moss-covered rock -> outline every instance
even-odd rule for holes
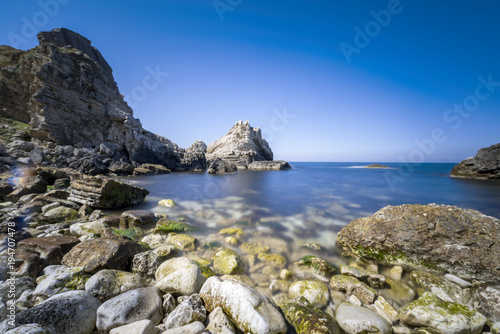
[[[188,223],[183,222],[179,222],[162,218],[158,221],[154,230],[155,232],[160,233],[168,233],[166,234],[173,232],[187,232],[194,231],[195,227]]]
[[[163,262],[157,270],[155,276],[157,281],[156,286],[164,293],[168,293],[180,295],[190,295],[194,293],[198,293],[206,279],[201,270],[199,265],[194,261],[185,257],[181,257],[175,258]]]
[[[442,298],[452,301],[460,303],[465,303],[464,294],[463,290],[457,285],[439,276],[425,271],[416,270],[411,272],[410,277],[410,282],[413,287],[416,288],[420,295],[427,291],[433,292],[434,294],[438,295]]]
[[[273,267],[282,268],[286,265],[287,261],[285,257],[279,254],[273,253],[258,253],[257,257],[260,261],[266,264],[273,266]]]
[[[349,275],[357,278],[368,283],[371,287],[376,288],[380,288],[384,287],[385,281],[385,277],[382,275],[364,269],[346,265],[342,265],[340,268],[340,272],[345,275]]]
[[[167,242],[172,245],[183,251],[192,251],[196,249],[197,240],[195,237],[185,234],[172,234],[167,237]]]
[[[301,297],[300,296],[304,297],[315,307],[321,308],[327,306],[330,300],[330,295],[328,287],[323,283],[318,281],[310,280],[302,280],[291,284],[288,291],[291,298]]]
[[[79,215],[77,210],[63,206],[59,206],[46,212],[44,215],[44,217],[52,222],[73,222],[78,220],[79,219]]]
[[[34,292],[34,295],[45,299],[54,295],[60,293],[72,290],[84,290],[86,281],[92,276],[87,274],[82,267],[72,267],[60,266],[55,271],[48,275],[39,283]]]
[[[420,327],[429,327],[443,334],[480,334],[487,320],[486,317],[473,309],[467,306],[457,303],[446,302],[441,300],[430,292],[426,292],[419,298],[401,309],[399,313],[401,321],[408,325]]]
[[[357,297],[363,304],[372,304],[377,294],[375,290],[371,289],[368,285],[354,277],[345,275],[336,275],[331,278],[330,283],[330,287],[335,290],[343,292],[346,292],[347,295],[353,295]]]
[[[89,293],[102,302],[112,298],[124,292],[147,286],[147,282],[139,275],[125,271],[108,269],[104,269],[93,275],[85,284],[85,291]]]
[[[316,308],[304,297],[297,297],[281,305],[284,314],[286,319],[292,326],[298,334],[340,334],[341,332],[333,318],[328,314]]]
[[[100,220],[84,223],[76,223],[70,226],[70,233],[75,236],[78,237],[87,236],[85,235],[92,236],[100,236],[103,229],[107,228],[108,226],[104,221]]]
[[[134,227],[136,228],[122,229],[113,229],[113,234],[117,236],[124,236],[133,240],[136,240],[141,237],[144,233],[142,229],[138,227]]]
[[[217,233],[220,235],[236,235],[237,237],[241,237],[246,234],[245,233],[241,228],[224,228],[226,229],[222,229]]]
[[[222,275],[242,274],[245,270],[245,266],[244,263],[238,254],[231,250],[226,248],[220,248],[216,253],[214,257],[214,270],[217,274]]]
[[[261,245],[257,243],[242,243],[240,247],[240,249],[244,252],[248,254],[256,255],[260,253],[265,253],[269,251],[269,247]]]
[[[299,270],[311,273],[311,274],[316,275],[328,280],[331,277],[336,274],[336,269],[330,264],[326,261],[316,256],[310,255],[304,257],[295,263],[295,265]]]

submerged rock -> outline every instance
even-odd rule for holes
[[[371,310],[344,302],[338,306],[335,312],[335,319],[340,327],[348,334],[356,334],[373,333],[388,334],[392,334],[392,327],[383,317]]]
[[[396,264],[435,272],[446,271],[464,278],[474,278],[486,281],[500,281],[500,220],[480,213],[474,210],[462,209],[454,206],[430,204],[428,205],[412,205],[388,206],[380,210],[372,216],[355,220],[343,228],[338,235],[337,242],[345,250],[358,256],[373,258],[383,263]]]
[[[297,297],[282,305],[281,306],[286,319],[293,327],[298,334],[307,334],[311,333],[318,334],[340,334],[341,332],[333,318],[328,314],[316,308],[304,297]]]
[[[156,285],[163,293],[170,293],[178,295],[190,295],[199,292],[206,279],[196,262],[185,257],[178,258],[173,258],[162,263],[155,273],[157,283]]]
[[[226,248],[220,248],[216,253],[214,257],[214,272],[220,275],[224,275],[228,274],[230,275],[235,274],[239,274],[243,273],[245,269],[245,265],[244,263],[238,254],[231,250]]]
[[[426,292],[419,298],[406,306],[399,312],[401,321],[408,325],[431,328],[439,333],[446,334],[480,334],[487,320],[486,317],[473,309],[467,306],[456,303],[445,302],[438,298],[430,292]]]
[[[204,302],[207,311],[212,312],[215,308],[220,307],[228,316],[233,324],[245,333],[258,334],[271,334],[286,333],[287,327],[284,319],[271,300],[267,297],[260,294],[256,291],[245,284],[235,280],[227,280],[223,281],[218,277],[213,276],[207,280],[200,291],[200,295]]]
[[[318,281],[310,280],[302,280],[291,284],[288,291],[291,298],[295,298],[301,296],[306,298],[314,307],[321,308],[327,306],[330,300],[330,293],[328,287],[323,283]]]
[[[496,179],[500,178],[500,143],[486,148],[481,148],[477,153],[475,157],[471,157],[464,160],[452,168],[451,177],[463,178],[486,179]]]

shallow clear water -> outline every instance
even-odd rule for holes
[[[335,245],[336,233],[352,220],[370,215],[387,205],[439,203],[474,209],[495,217],[500,218],[500,180],[480,181],[449,178],[449,172],[455,164],[433,164],[405,165],[386,163],[392,169],[370,169],[362,168],[370,163],[312,163],[298,162],[291,164],[294,169],[285,171],[240,171],[236,174],[217,176],[200,173],[174,173],[166,175],[126,178],[130,182],[149,190],[150,194],[137,209],[146,209],[167,214],[173,219],[182,215],[187,216],[190,223],[201,229],[196,233],[201,242],[209,241],[220,228],[239,226],[256,239],[276,242],[275,238],[286,240],[289,260],[295,261],[302,243],[317,242],[336,254]],[[166,198],[174,200],[179,206],[175,209],[158,207],[158,201]]]

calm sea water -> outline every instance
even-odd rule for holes
[[[173,219],[185,215],[190,223],[201,229],[197,232],[201,242],[212,237],[221,228],[239,226],[260,240],[278,238],[287,242],[291,248],[289,256],[304,243],[317,242],[325,247],[334,249],[336,234],[340,229],[354,219],[371,215],[383,207],[389,205],[439,203],[479,210],[485,214],[500,218],[500,181],[495,180],[485,181],[454,179],[448,176],[454,164],[433,163],[401,166],[395,163],[384,163],[392,169],[370,169],[362,168],[370,163],[314,163],[299,162],[291,164],[294,169],[285,171],[240,171],[236,174],[216,176],[199,173],[175,173],[163,175],[128,178],[129,182],[148,189],[151,193],[137,209],[146,209],[166,214]],[[166,198],[174,200],[179,206],[174,209],[158,207],[158,201]]]

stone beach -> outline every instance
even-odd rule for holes
[[[256,214],[257,209],[233,196],[211,201],[156,199],[154,209],[138,209],[150,192],[137,184],[136,177],[187,171],[222,175],[209,177],[220,179],[245,170],[263,171],[291,169],[286,161],[273,161],[273,154],[260,129],[238,120],[227,134],[208,146],[199,140],[184,150],[169,140],[146,131],[120,95],[108,63],[85,37],[64,28],[39,34],[40,47],[27,51],[0,46],[0,95],[2,99],[0,157],[0,333],[81,334],[282,333],[330,333],[461,334],[500,333],[500,220],[473,210],[439,204],[386,206],[371,216],[354,220],[337,234],[318,222],[299,215],[286,219],[271,212]],[[453,173],[458,177],[498,178],[498,161],[484,162],[488,157],[497,156],[498,144],[480,152],[479,157],[461,164]],[[293,227],[307,242],[273,231],[272,226],[278,221]],[[321,227],[323,238],[313,239],[306,231]],[[87,128],[80,126],[84,118],[93,120]],[[375,170],[387,166],[371,165]],[[463,171],[466,165],[475,172]]]

